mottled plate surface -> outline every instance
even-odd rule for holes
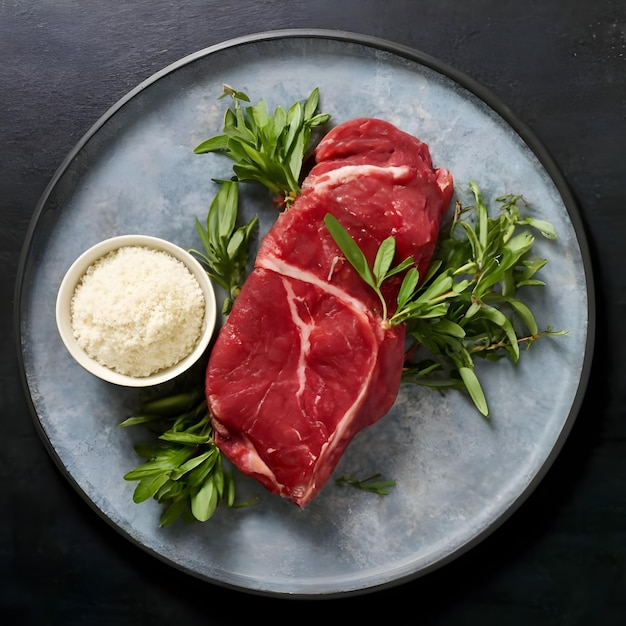
[[[491,94],[469,79],[429,57],[393,44],[352,34],[323,31],[281,31],[235,40],[188,56],[140,85],[102,117],[62,164],[39,205],[23,255],[19,288],[20,356],[35,419],[52,454],[76,488],[113,527],[160,559],[208,581],[255,593],[315,597],[360,593],[406,581],[440,566],[474,545],[501,523],[535,487],[558,452],[576,414],[586,385],[593,339],[593,305],[588,254],[577,211],[556,167],[538,142]],[[482,420],[462,393],[439,394],[415,387],[403,387],[390,414],[354,439],[336,472],[359,476],[378,471],[398,482],[388,497],[380,497],[330,484],[305,511],[269,494],[256,507],[219,511],[209,523],[158,528],[160,506],[153,502],[137,505],[132,502],[133,485],[121,477],[139,462],[132,445],[144,433],[116,427],[136,409],[139,391],[107,384],[84,371],[63,348],[55,324],[54,305],[59,284],[67,268],[86,249],[104,238],[136,232],[164,238],[186,248],[199,246],[193,221],[204,216],[216,189],[211,179],[230,175],[230,163],[214,155],[193,155],[195,145],[220,132],[225,102],[217,100],[225,82],[273,106],[305,98],[315,86],[321,89],[321,107],[336,123],[360,116],[382,117],[429,143],[435,164],[453,171],[458,196],[466,198],[468,180],[475,179],[489,198],[512,192],[525,194],[532,214],[552,222],[560,236],[557,241],[537,240],[536,254],[549,260],[541,276],[549,285],[532,300],[539,325],[569,330],[568,336],[538,341],[516,367],[502,361],[483,378],[493,415],[491,421]],[[264,193],[250,191],[245,198],[246,214],[258,213],[265,229],[275,216]],[[243,493],[254,492],[254,486],[242,479]]]

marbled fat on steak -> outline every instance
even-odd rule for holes
[[[315,164],[294,204],[284,212],[262,241],[255,265],[213,347],[207,371],[206,390],[218,447],[244,473],[251,476],[271,491],[303,507],[322,489],[351,439],[363,428],[377,421],[390,410],[398,391],[404,357],[404,325],[386,329],[381,323],[379,299],[345,259],[322,221],[331,212],[358,243],[372,264],[379,244],[391,234],[396,238],[396,263],[412,255],[421,274],[425,272],[435,248],[440,222],[452,196],[453,182],[449,171],[433,168],[427,145],[384,121],[366,118],[347,122],[331,130],[315,149]],[[400,278],[385,282],[385,296],[392,311]]]

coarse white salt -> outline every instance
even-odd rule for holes
[[[204,321],[205,303],[204,295],[195,277],[182,262],[166,252],[141,246],[124,246],[107,254],[90,266],[76,287],[71,304],[71,322],[74,336],[82,349],[92,358],[116,372],[133,377],[145,377],[176,364],[192,352],[200,337]]]

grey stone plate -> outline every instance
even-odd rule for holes
[[[477,543],[505,519],[535,487],[558,452],[576,416],[586,384],[593,342],[593,305],[589,259],[577,210],[556,166],[535,138],[488,92],[468,78],[422,54],[388,42],[342,32],[318,31],[280,31],[229,41],[185,58],[145,81],[107,112],[78,144],[55,175],[39,204],[22,257],[17,308],[23,378],[43,440],[73,486],[122,534],[158,558],[207,581],[254,593],[310,598],[362,593],[406,581],[441,566]],[[216,189],[211,179],[230,175],[230,163],[214,155],[193,155],[197,143],[220,132],[225,102],[217,100],[225,82],[273,106],[303,99],[316,85],[322,92],[322,108],[338,122],[359,116],[382,117],[429,143],[435,164],[453,171],[458,196],[466,198],[468,180],[476,179],[489,199],[508,192],[523,193],[534,215],[551,221],[559,234],[558,241],[537,240],[536,254],[549,260],[542,276],[548,285],[532,303],[540,325],[569,330],[569,336],[538,341],[516,366],[503,362],[483,374],[492,413],[491,421],[480,418],[464,395],[454,391],[444,396],[416,387],[403,387],[390,414],[354,439],[336,472],[359,476],[378,471],[398,482],[388,497],[380,497],[330,483],[306,511],[268,494],[257,507],[219,511],[209,523],[159,529],[160,506],[153,502],[137,505],[132,502],[133,485],[121,477],[139,462],[132,446],[142,433],[116,426],[137,408],[139,392],[106,384],[83,371],[63,348],[55,326],[54,301],[63,274],[80,253],[103,238],[135,232],[161,237],[187,248],[199,246],[194,227],[195,217],[203,218]],[[253,190],[245,194],[245,212],[259,214],[265,229],[275,215],[265,194]],[[243,494],[254,492],[256,486],[240,480]]]

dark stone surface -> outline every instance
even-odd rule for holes
[[[7,0],[0,3],[0,217],[0,287],[2,295],[0,361],[0,621],[7,624],[226,624],[251,622],[264,616],[280,621],[305,615],[318,620],[343,607],[358,617],[377,606],[404,621],[396,606],[407,603],[412,621],[440,625],[620,625],[626,623],[626,414],[624,407],[626,282],[622,259],[626,220],[624,138],[626,134],[626,4],[617,0],[473,1],[348,0],[288,1],[137,0],[133,1]],[[289,602],[226,591],[186,576],[127,542],[96,515],[56,469],[36,431],[20,381],[13,318],[13,296],[20,252],[37,202],[53,174],[71,148],[108,107],[145,78],[183,56],[220,41],[251,32],[294,27],[334,28],[375,35],[417,48],[472,76],[500,97],[537,135],[559,164],[578,201],[588,234],[595,268],[598,327],[595,358],[588,391],[574,429],[548,475],[524,505],[488,539],[456,561],[429,576],[381,593],[330,602]]]

